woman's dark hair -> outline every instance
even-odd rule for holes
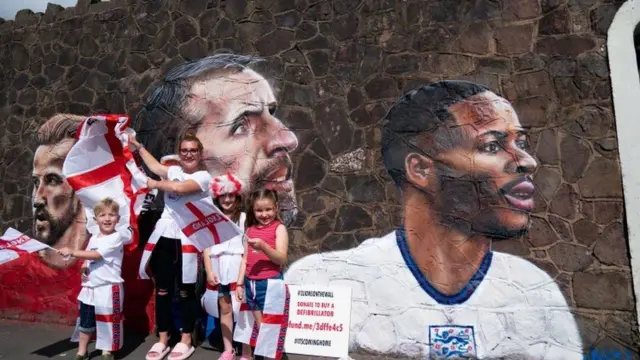
[[[246,215],[245,226],[245,230],[252,226],[260,224],[259,223],[255,216],[254,211],[254,206],[255,202],[261,199],[268,199],[272,200],[276,207],[276,215],[275,219],[282,222],[279,210],[278,196],[276,192],[272,190],[264,189],[259,189],[261,190],[254,191],[249,197],[246,208],[247,210]]]
[[[229,219],[235,223],[238,223],[242,211],[243,205],[242,199],[241,195],[236,195],[235,198],[235,211]],[[221,206],[219,201],[220,197],[214,197],[213,199],[214,205],[224,213]]]

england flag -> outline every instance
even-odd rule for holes
[[[24,256],[50,247],[47,245],[31,238],[12,228],[8,228],[0,238],[0,265],[4,264],[13,260],[17,259],[21,256]]]
[[[254,355],[280,360],[284,353],[284,347],[289,318],[290,296],[288,285],[283,280],[275,279],[269,279],[267,282],[267,288],[264,306],[262,313],[262,322],[259,327],[256,323],[252,313],[245,302],[240,305],[240,310],[233,338],[235,341],[255,347]]]
[[[206,193],[199,193],[185,196],[171,196],[165,201],[165,205],[171,216],[175,221],[182,232],[198,250],[200,252],[207,248],[221,243],[243,234],[242,230],[219,210],[214,204],[212,198]]]
[[[63,172],[68,182],[75,191],[83,206],[91,210],[100,201],[107,197],[111,198],[120,205],[120,220],[116,227],[116,231],[120,232],[125,240],[126,249],[130,251],[135,250],[138,244],[138,233],[137,218],[148,201],[147,197],[155,198],[156,190],[150,191],[147,187],[147,177],[139,166],[129,148],[128,143],[128,134],[136,135],[134,131],[129,128],[130,120],[126,115],[96,115],[88,117],[80,126],[77,135],[78,140],[66,157],[63,167]],[[97,227],[91,218],[87,228],[93,235],[97,231]]]

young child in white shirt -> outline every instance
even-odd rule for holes
[[[86,260],[82,267],[82,289],[78,297],[80,305],[79,311],[80,315],[72,341],[77,341],[79,345],[75,360],[83,360],[88,359],[88,344],[93,333],[96,332],[96,349],[102,350],[102,360],[114,360],[112,352],[120,349],[123,344],[123,324],[122,311],[124,292],[121,271],[124,250],[122,235],[115,230],[120,218],[119,213],[120,206],[112,199],[106,198],[99,202],[94,208],[95,220],[99,227],[99,234],[91,236],[86,250],[73,250],[69,248],[63,248],[59,250],[59,254]]]

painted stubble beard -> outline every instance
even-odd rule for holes
[[[287,169],[287,180],[291,179],[293,172],[293,164],[289,155],[287,155],[263,161],[267,161],[270,163],[254,175],[252,181],[254,189],[263,189],[269,182],[268,177],[275,169],[286,167]],[[295,193],[295,184],[292,184],[291,191],[279,191],[278,195],[280,214],[283,222],[286,226],[290,226],[296,219],[298,211]]]
[[[439,214],[442,224],[469,236],[478,235],[484,236],[496,241],[505,240],[524,235],[528,230],[529,226],[519,229],[513,229],[503,224],[495,210],[506,207],[500,189],[496,189],[492,178],[487,174],[470,174],[464,173],[440,162],[435,162],[436,189],[425,193],[429,198],[434,207],[434,211]]]
[[[53,246],[57,244],[76,219],[79,212],[82,208],[79,201],[76,197],[73,191],[70,196],[71,200],[68,211],[64,212],[61,217],[57,218],[53,217],[48,211],[46,206],[39,204],[34,206],[34,212],[33,227],[36,239],[42,241],[48,245]],[[36,221],[38,217],[42,220],[47,221],[49,226],[48,233],[45,238],[38,231]]]

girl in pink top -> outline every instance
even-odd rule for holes
[[[279,216],[279,207],[277,193],[271,190],[262,189],[253,193],[249,200],[245,225],[247,241],[239,271],[236,293],[237,299],[241,302],[246,300],[247,306],[252,312],[257,326],[261,324],[267,288],[267,279],[283,279],[282,268],[287,259],[288,245],[288,233]],[[250,345],[243,344],[241,360],[251,359],[252,354]]]

